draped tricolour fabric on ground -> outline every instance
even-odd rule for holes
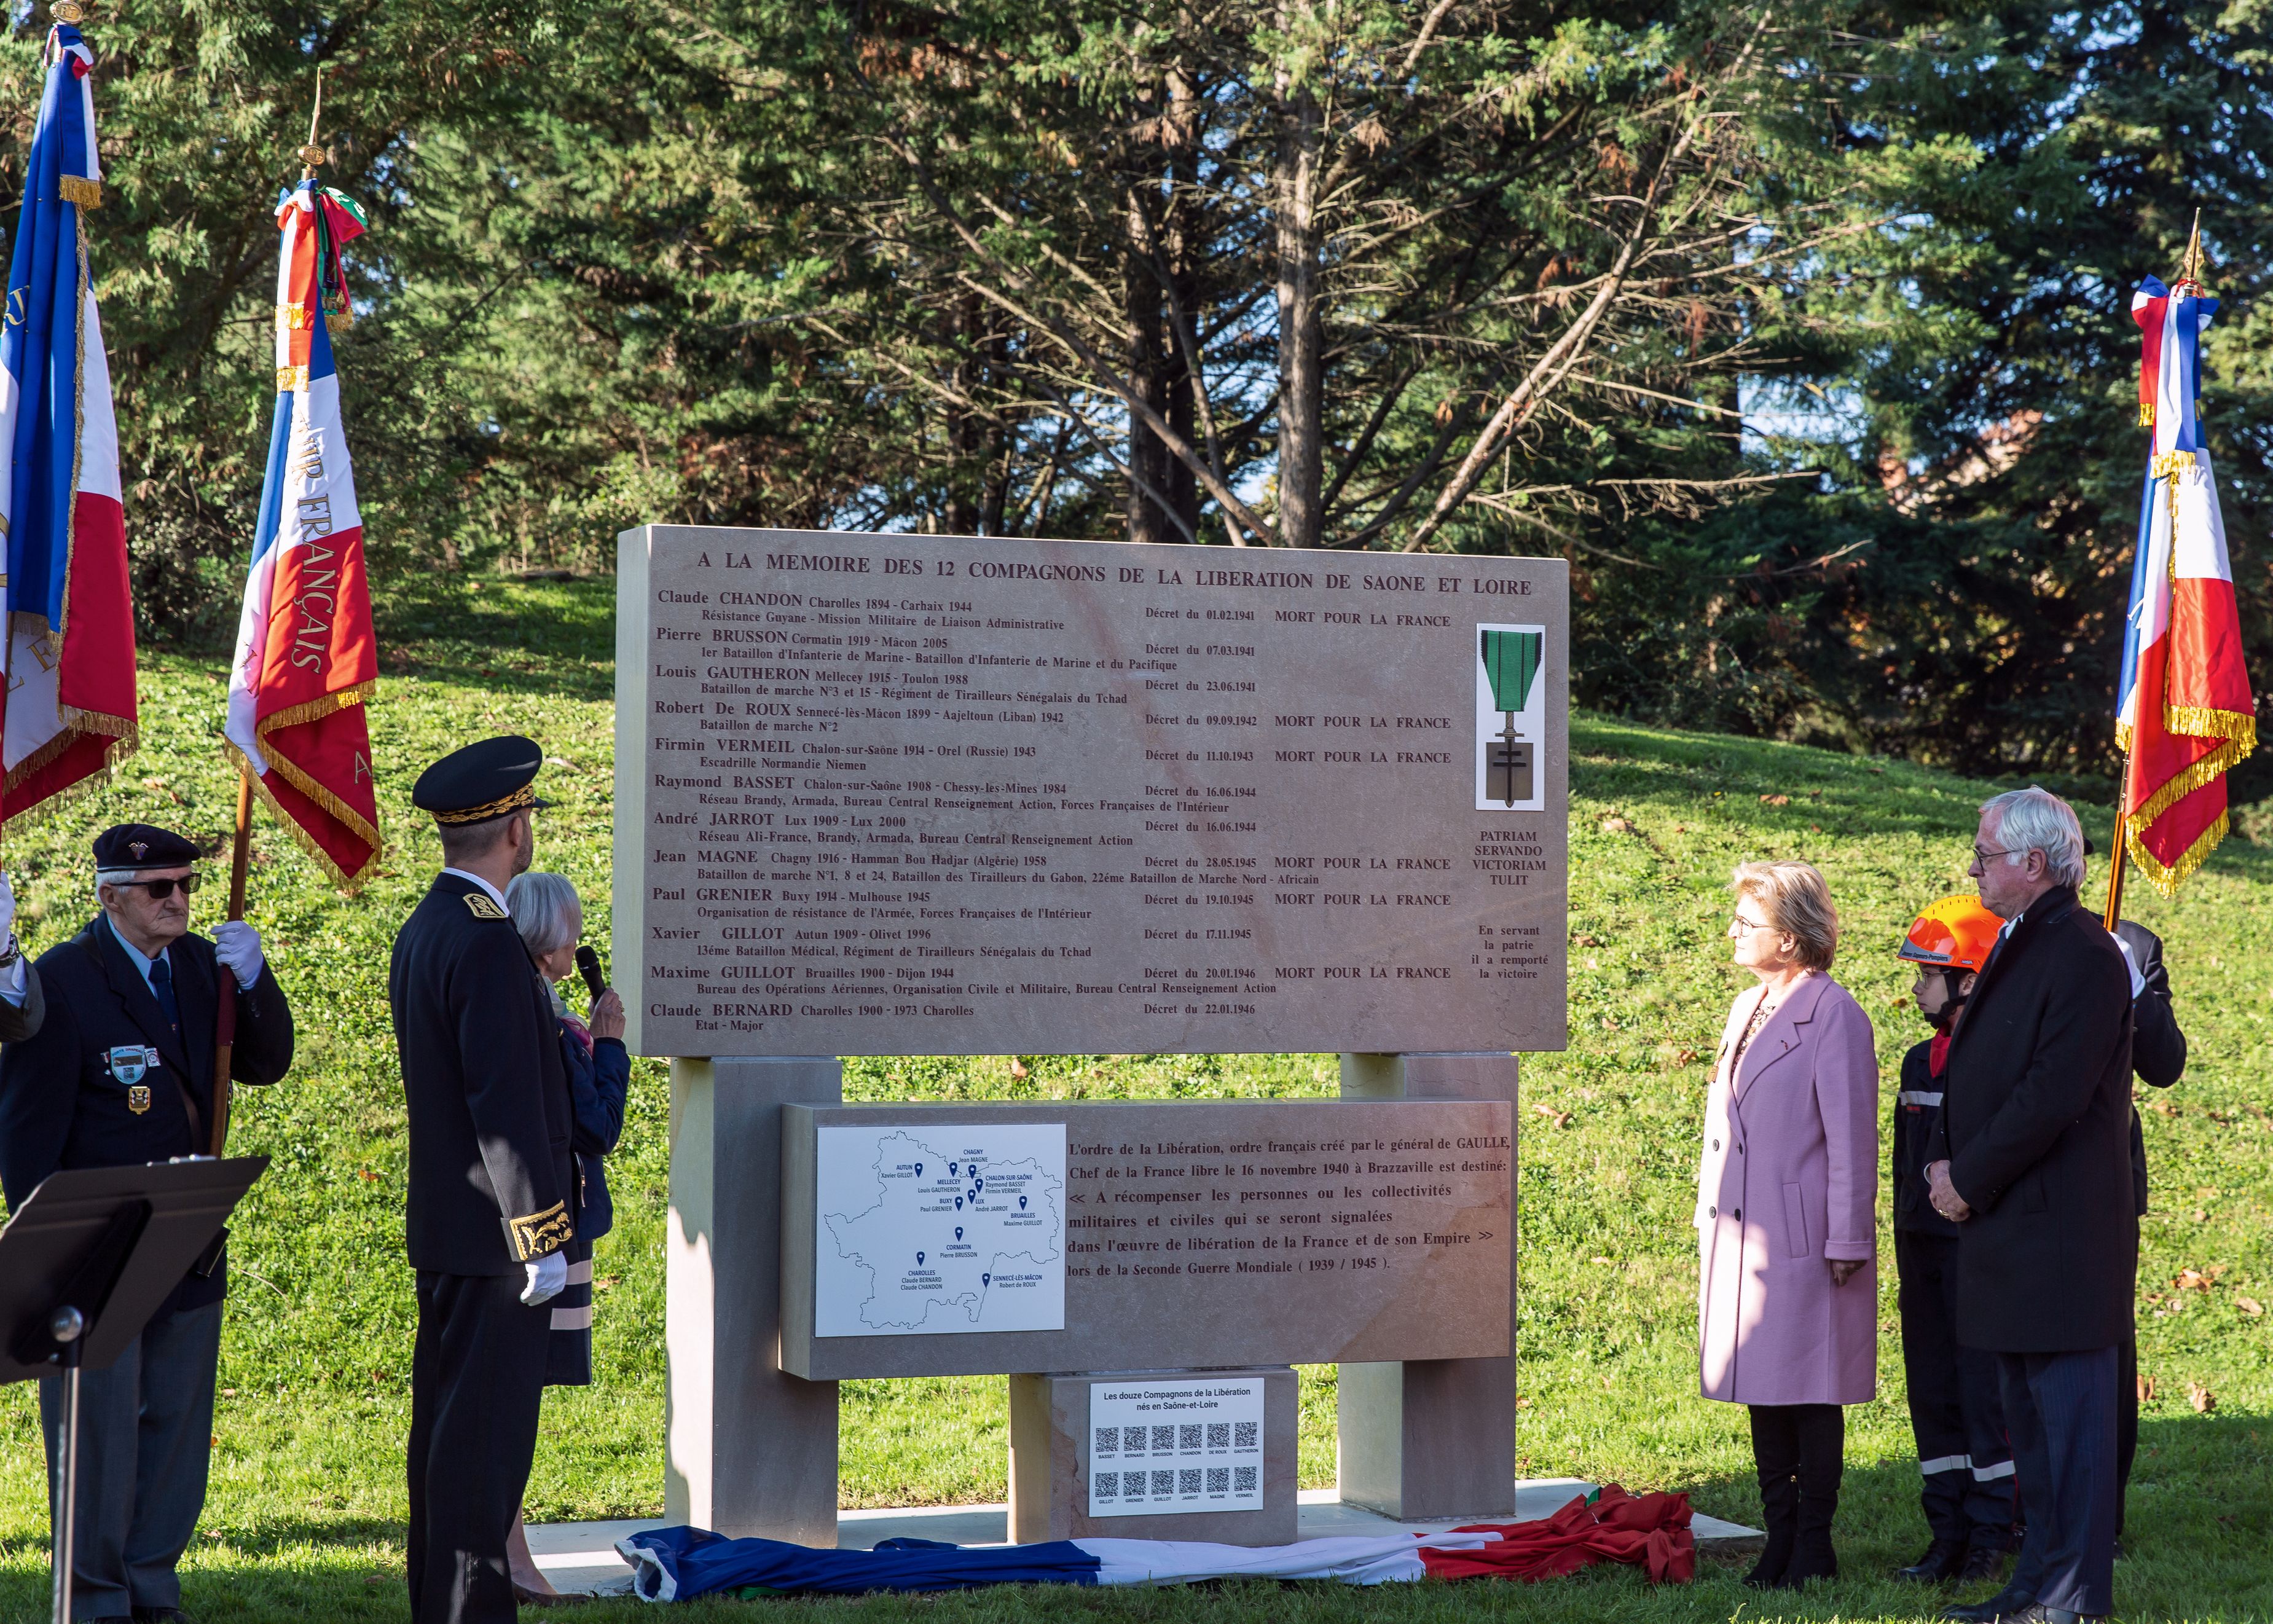
[[[1512,1524],[1477,1524],[1437,1534],[1338,1537],[1261,1548],[1189,1541],[1091,1538],[1033,1545],[966,1548],[918,1540],[889,1540],[873,1551],[823,1550],[759,1538],[733,1539],[685,1527],[634,1534],[616,1549],[634,1569],[634,1592],[647,1601],[669,1602],[723,1591],[854,1595],[875,1591],[942,1590],[1008,1583],[1159,1585],[1234,1578],[1324,1581],[1364,1585],[1437,1579],[1546,1579],[1604,1562],[1641,1567],[1653,1582],[1688,1582],[1694,1575],[1695,1550],[1686,1496],[1661,1493],[1633,1497],[1612,1484],[1594,1501],[1577,1496],[1552,1517]]]

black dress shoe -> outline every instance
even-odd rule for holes
[[[1948,1607],[1940,1617],[1955,1624],[2016,1624],[2035,1605],[2033,1597],[2014,1592],[2008,1587],[1982,1602]]]
[[[2032,1605],[2012,1617],[2014,1624],[2104,1624],[2106,1615],[2086,1615],[2070,1610]]]
[[[1967,1583],[2002,1579],[2011,1552],[1991,1547],[1975,1546],[1964,1553],[1962,1564],[1954,1576],[1961,1583]]]
[[[1924,1555],[1913,1564],[1896,1569],[1894,1576],[1901,1580],[1923,1583],[1939,1583],[1959,1575],[1967,1556],[1967,1547],[1954,1541],[1938,1538],[1932,1541]]]

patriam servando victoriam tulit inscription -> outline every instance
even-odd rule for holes
[[[1560,560],[1240,550],[1115,543],[649,527],[623,537],[619,565],[615,960],[638,1052],[699,1056],[1104,1051],[1541,1051],[1564,1044],[1566,568]]]

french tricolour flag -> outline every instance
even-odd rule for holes
[[[229,748],[304,847],[350,892],[364,881],[383,849],[364,702],[376,688],[377,660],[360,516],[341,416],[338,382],[326,314],[348,311],[338,251],[364,229],[361,212],[342,195],[308,178],[281,199],[276,216],[281,234],[276,308],[276,407],[258,528],[242,610],[225,730]]]
[[[0,483],[0,527],[6,535],[6,700],[0,720],[0,820],[10,822],[100,774],[136,745],[138,723],[134,632],[110,381],[93,284],[85,221],[101,199],[88,46],[74,26],[58,22],[47,36],[47,79],[28,161],[26,191],[15,230],[0,351],[0,441],[8,446],[8,477]]]
[[[2221,840],[2227,828],[2226,771],[2254,749],[2255,726],[2225,532],[2200,416],[2201,336],[2218,305],[2188,281],[2170,289],[2150,277],[2134,295],[2132,311],[2143,333],[2140,421],[2153,427],[2154,438],[2142,502],[2118,697],[2117,736],[2128,758],[2124,801],[2127,853],[2161,892],[2170,894]]]

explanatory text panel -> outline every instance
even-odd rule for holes
[[[1567,571],[1560,560],[1240,550],[1117,543],[651,527],[623,536],[619,565],[615,948],[638,1052],[704,1056],[992,1052],[1556,1050],[1564,1043]]]

